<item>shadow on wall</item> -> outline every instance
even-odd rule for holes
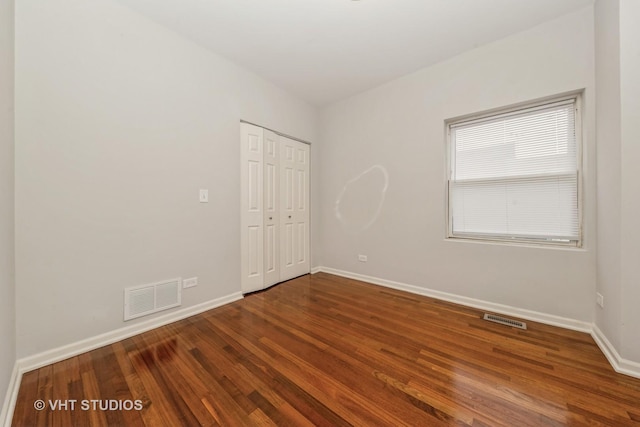
[[[378,165],[374,165],[348,181],[344,186],[337,198],[334,209],[336,217],[340,222],[345,231],[354,234],[358,234],[370,228],[376,221],[381,213],[389,183],[389,177],[386,169],[382,166]]]

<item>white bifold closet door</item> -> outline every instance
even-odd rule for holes
[[[278,135],[271,131],[246,123],[241,123],[241,249],[242,289],[244,293],[255,291],[310,272],[309,251],[309,146],[304,143]]]

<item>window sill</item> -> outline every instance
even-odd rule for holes
[[[520,247],[539,249],[545,249],[576,252],[586,252],[589,250],[585,248],[583,243],[578,246],[571,244],[563,244],[540,242],[521,240],[506,240],[500,239],[478,238],[454,237],[446,237],[443,241],[450,242],[484,245],[494,245]]]

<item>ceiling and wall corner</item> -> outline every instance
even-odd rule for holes
[[[5,392],[10,386],[12,372],[16,358],[15,321],[14,229],[14,125],[14,83],[13,78],[14,70],[13,0],[0,0],[0,7],[0,344],[0,403],[5,401]],[[5,405],[0,410],[0,424],[3,416]]]
[[[121,3],[272,81],[314,105],[324,106],[491,42],[592,4],[594,0],[546,0],[524,1],[500,0],[406,0],[390,2],[377,0],[352,1],[346,0],[307,0],[298,2],[289,0],[252,1],[248,0],[116,0]]]

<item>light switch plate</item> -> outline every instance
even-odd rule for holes
[[[596,293],[596,299],[597,305],[601,307],[602,308],[604,308],[604,298],[602,294],[598,293]]]
[[[199,199],[200,203],[208,203],[209,198],[208,197],[208,190],[206,189],[200,189],[199,192]]]

